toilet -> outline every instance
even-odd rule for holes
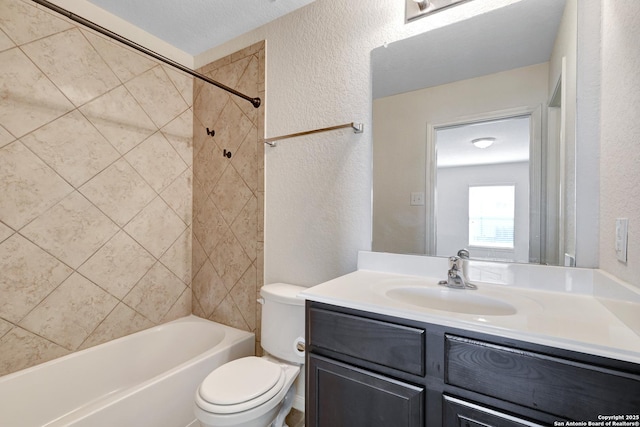
[[[195,414],[202,427],[286,427],[285,418],[291,409],[296,398],[296,380],[301,373],[304,360],[304,300],[297,298],[297,294],[307,288],[288,284],[277,283],[263,286],[260,291],[261,297],[258,301],[262,304],[262,328],[261,345],[266,355],[262,357],[249,356],[234,360],[221,366],[210,373],[199,386],[195,398]]]

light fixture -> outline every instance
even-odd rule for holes
[[[413,0],[418,6],[420,11],[424,11],[430,4],[428,0]]]
[[[481,138],[473,139],[471,142],[476,148],[483,149],[490,147],[495,142],[496,138],[490,137],[485,137]]]
[[[405,22],[408,23],[413,20],[421,17],[429,15],[435,12],[443,10],[459,4],[470,0],[405,0]]]

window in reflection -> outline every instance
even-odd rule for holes
[[[515,185],[493,185],[491,186],[469,186],[469,247],[500,248],[514,249],[515,209]]]

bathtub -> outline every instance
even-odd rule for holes
[[[196,425],[193,409],[196,388],[209,372],[227,361],[254,354],[254,335],[193,316],[183,318],[44,363],[0,378],[0,426],[7,427],[55,426],[94,427],[183,427]]]

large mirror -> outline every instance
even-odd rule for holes
[[[467,248],[472,258],[569,266],[576,265],[577,242],[588,242],[576,236],[576,120],[578,9],[578,0],[522,0],[451,25],[377,48],[372,51],[373,101],[373,251],[444,256],[454,255],[458,249]]]

